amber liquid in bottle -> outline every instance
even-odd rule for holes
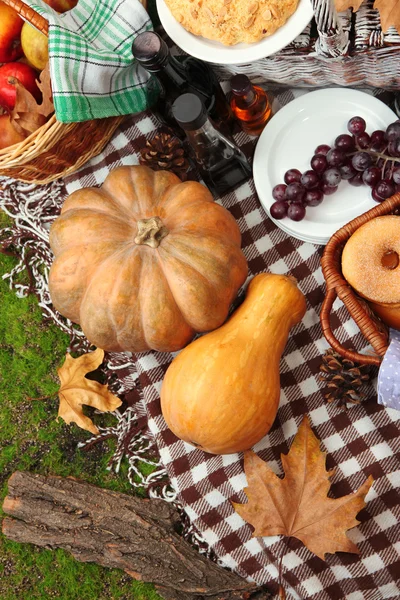
[[[252,84],[246,75],[239,74],[231,77],[231,84],[232,94],[230,102],[231,108],[243,131],[249,135],[254,136],[259,136],[272,115],[272,111],[267,94],[261,87]]]

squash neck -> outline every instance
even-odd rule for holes
[[[140,245],[147,245],[155,250],[159,246],[163,238],[167,236],[169,232],[167,228],[163,224],[162,220],[157,216],[146,219],[140,219],[137,223],[137,233],[134,239],[135,244]]]

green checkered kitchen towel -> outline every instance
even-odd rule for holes
[[[63,14],[58,14],[41,0],[23,0],[49,21],[49,49],[50,71],[56,118],[61,122],[68,123],[140,112],[146,108],[146,99],[145,86],[149,75],[134,61],[131,50],[132,41],[140,33],[153,27],[146,11],[139,0],[80,0],[75,8]]]

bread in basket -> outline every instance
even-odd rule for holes
[[[344,278],[341,269],[341,260],[343,249],[347,241],[356,230],[369,221],[377,217],[395,213],[400,207],[400,192],[393,196],[362,215],[351,221],[333,235],[326,246],[321,261],[322,270],[326,283],[326,295],[321,308],[320,319],[324,335],[332,347],[342,356],[359,363],[366,364],[380,365],[389,344],[388,329],[373,312],[367,302],[360,298]],[[330,315],[334,301],[338,297],[342,301],[362,333],[373,348],[374,354],[362,354],[345,348],[332,331]]]

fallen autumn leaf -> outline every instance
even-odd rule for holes
[[[103,385],[96,381],[90,380],[85,377],[86,374],[93,371],[102,363],[104,356],[104,351],[98,348],[94,351],[83,355],[75,359],[67,352],[65,361],[61,368],[57,370],[61,385],[59,392],[59,396],[60,402],[58,416],[62,418],[67,424],[74,422],[81,428],[89,431],[94,434],[100,433],[92,420],[83,413],[82,406],[85,405],[94,407],[101,411],[108,412],[115,410],[122,404],[121,400],[109,391],[107,385]]]
[[[244,491],[249,499],[247,504],[232,503],[237,513],[246,521],[254,527],[253,537],[281,535],[295,537],[300,540],[315,554],[323,560],[326,553],[344,552],[359,553],[357,546],[346,536],[346,531],[358,525],[357,514],[365,505],[365,497],[373,482],[372,476],[353,494],[334,499],[327,496],[330,486],[330,479],[335,471],[326,471],[326,453],[320,450],[320,442],[312,431],[308,417],[304,417],[288,454],[281,456],[285,477],[281,478],[274,473],[267,464],[252,451],[245,452],[244,463],[248,486]]]

